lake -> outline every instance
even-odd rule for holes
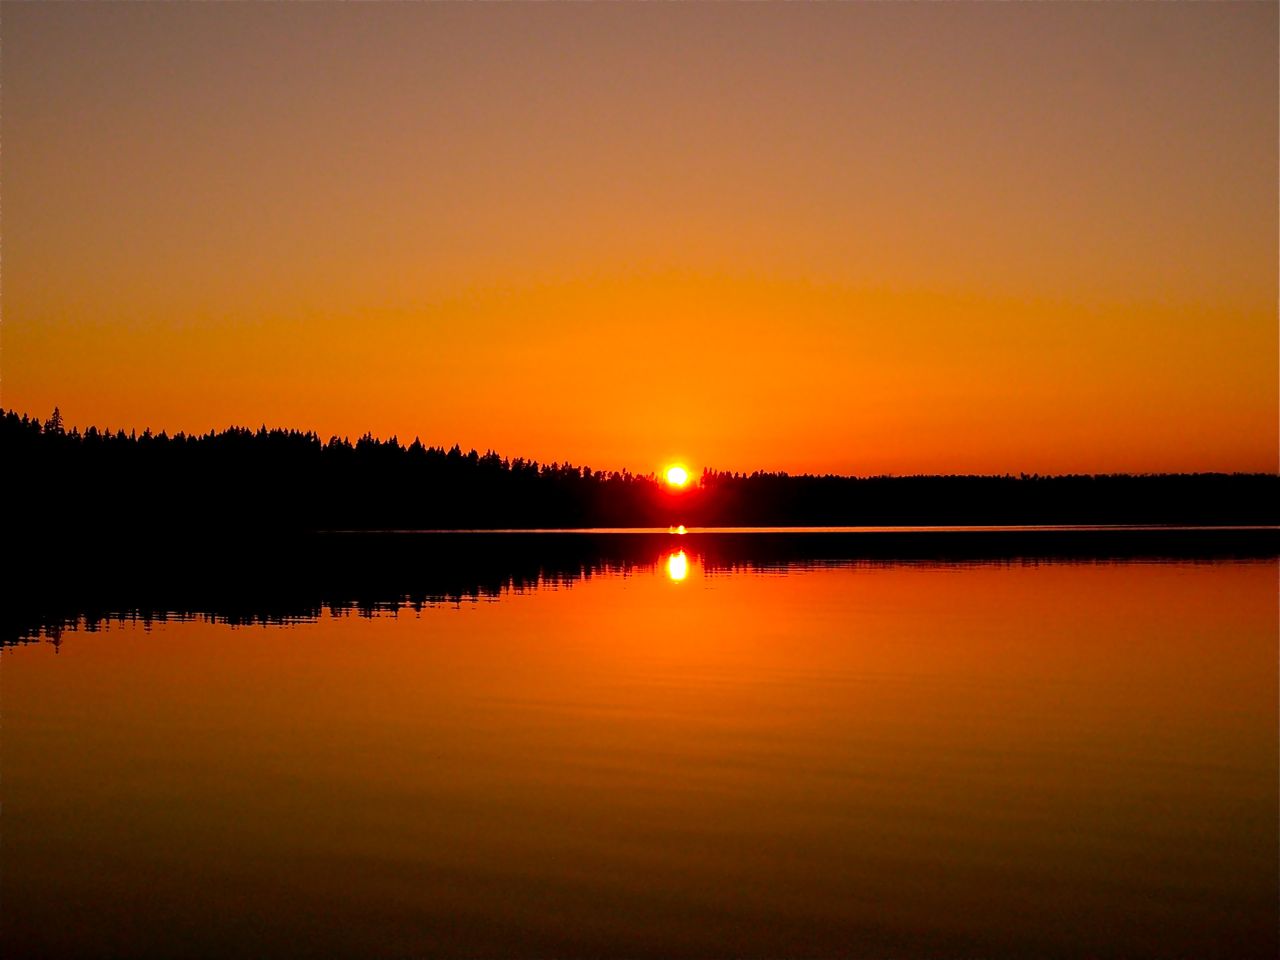
[[[167,600],[102,599],[26,629],[2,650],[2,934],[7,956],[422,956],[1271,957],[1277,954],[1278,848],[1277,563],[1274,556],[911,558],[806,557],[804,549],[738,559],[695,538],[659,537],[619,555],[475,575],[440,561],[448,585],[365,597],[368,584],[303,587],[257,579],[221,606],[194,587]]]

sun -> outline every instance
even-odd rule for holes
[[[688,472],[683,466],[677,465],[672,465],[666,471],[666,482],[673,487],[684,487],[689,481],[689,476]]]

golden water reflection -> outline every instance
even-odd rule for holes
[[[715,572],[692,545],[642,572],[601,572],[574,585],[505,593],[498,602],[448,603],[366,617],[347,612],[268,629],[199,621],[129,622],[2,651],[4,864],[0,908],[7,957],[331,956],[686,957],[1195,957],[1199,960],[1277,956],[1278,767],[1275,563],[1127,563],[887,564]]]
[[[689,569],[689,561],[684,551],[678,551],[669,555],[666,562],[667,577],[674,582],[684,581],[688,577]]]

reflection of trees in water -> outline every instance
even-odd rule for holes
[[[418,535],[337,534],[258,539],[183,540],[100,545],[45,541],[33,545],[12,602],[0,609],[0,642],[11,643],[34,639],[56,639],[64,629],[97,630],[114,621],[148,627],[172,621],[201,620],[240,626],[307,622],[323,616],[384,616],[442,605],[479,602],[540,589],[567,587],[586,577],[653,568],[661,558],[666,536],[648,535],[603,538],[586,535],[462,534]]]
[[[474,603],[541,589],[566,588],[592,576],[659,572],[663,577],[681,581],[696,563],[709,575],[748,571],[891,564],[1022,563],[1150,558],[1276,558],[1278,537],[1274,530],[1149,530],[1102,530],[839,533],[626,533],[326,534],[247,539],[233,537],[105,543],[46,540],[28,544],[0,611],[0,644],[44,639],[57,643],[66,629],[93,631],[115,621],[150,626],[176,620],[200,620],[240,626],[301,623],[327,616],[379,617],[451,604]]]
[[[240,627],[300,624],[327,618],[351,617],[372,618],[398,615],[404,612],[418,614],[432,607],[497,600],[505,595],[527,593],[541,588],[566,586],[580,577],[571,574],[540,577],[530,580],[514,577],[501,584],[482,584],[466,590],[438,591],[423,589],[376,596],[363,594],[311,603],[287,588],[277,596],[254,600],[230,594],[211,596],[199,606],[181,606],[157,597],[155,607],[86,606],[51,619],[15,624],[15,635],[0,638],[3,643],[46,640],[58,644],[66,630],[97,632],[112,624],[131,624],[146,629],[172,622],[208,622]]]

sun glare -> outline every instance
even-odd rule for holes
[[[666,564],[667,575],[672,582],[680,582],[686,579],[688,575],[688,560],[684,551],[679,551],[671,554],[668,558]]]
[[[687,471],[684,467],[677,465],[673,465],[668,468],[666,472],[666,480],[669,485],[675,487],[684,487],[689,481],[689,475]]]

